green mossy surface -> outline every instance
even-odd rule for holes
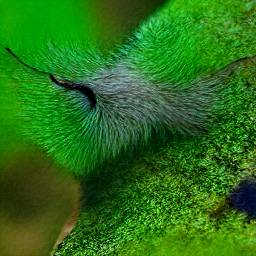
[[[216,108],[215,120],[206,134],[193,138],[188,137],[170,138],[157,148],[152,148],[138,157],[133,162],[122,160],[119,165],[105,170],[87,179],[84,185],[84,204],[78,224],[75,229],[55,253],[56,256],[113,255],[256,255],[256,225],[254,221],[248,222],[245,216],[225,206],[225,199],[233,187],[243,178],[255,175],[256,137],[256,113],[255,109],[256,95],[256,65],[248,64],[246,68],[241,68],[228,83]],[[188,18],[192,28],[201,38],[197,47],[199,54],[200,64],[198,74],[211,72],[240,57],[256,54],[256,2],[243,0],[209,1],[177,1],[165,9],[171,12],[173,17],[177,16],[177,23],[183,24],[182,16]]]

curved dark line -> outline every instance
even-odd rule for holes
[[[93,108],[95,107],[97,102],[96,100],[96,96],[92,90],[87,86],[85,86],[81,84],[74,83],[66,80],[60,80],[56,78],[55,77],[55,76],[47,72],[43,71],[40,70],[27,64],[17,57],[17,56],[10,48],[6,47],[5,50],[9,53],[20,63],[26,67],[32,70],[49,76],[50,80],[57,85],[69,90],[76,90],[80,92],[87,97],[91,103],[91,107]]]
[[[92,89],[89,88],[89,87],[82,84],[73,83],[69,81],[64,80],[60,80],[56,79],[53,75],[50,75],[50,77],[51,81],[55,83],[55,84],[60,86],[66,89],[71,90],[76,90],[78,91],[87,97],[91,103],[91,107],[93,108],[95,107],[97,103],[96,96]]]
[[[31,66],[24,62],[19,58],[17,56],[11,49],[6,47],[5,50],[9,53],[20,63],[26,67],[30,69],[39,73],[46,74],[46,75],[50,75],[48,72],[42,71],[36,68]]]

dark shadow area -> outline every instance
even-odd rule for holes
[[[241,181],[238,185],[231,193],[228,198],[228,202],[230,206],[231,207],[246,214],[247,214],[248,218],[251,219],[256,218],[256,178],[254,177],[249,177],[245,180]]]

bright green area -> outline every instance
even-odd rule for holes
[[[1,44],[4,44],[9,47],[21,49],[28,48],[35,51],[38,50],[37,47],[47,43],[49,41],[53,41],[57,43],[68,40],[80,39],[84,41],[93,39],[93,32],[90,24],[93,22],[88,17],[86,5],[83,1],[65,0],[60,0],[52,1],[48,0],[44,1],[38,1],[24,0],[18,1],[14,0],[6,1],[1,0],[0,3],[1,14],[0,21],[1,22],[0,33]]]
[[[256,249],[255,222],[247,223],[244,216],[228,209],[222,213],[212,214],[223,204],[223,200],[233,187],[243,178],[255,174],[255,141],[256,128],[255,124],[256,114],[255,109],[256,95],[255,91],[256,81],[255,76],[256,66],[251,64],[236,73],[223,91],[221,102],[216,108],[217,112],[216,117],[208,133],[196,138],[172,138],[157,149],[153,149],[134,160],[134,164],[128,164],[124,159],[118,167],[110,168],[96,176],[88,179],[85,185],[85,194],[84,207],[78,225],[72,234],[64,243],[54,255],[58,256],[109,255],[233,255],[256,255]],[[173,17],[178,17],[181,24],[185,21],[179,18],[186,15],[192,24],[192,29],[201,39],[198,43],[200,65],[199,74],[216,70],[225,64],[242,56],[252,55],[256,53],[255,41],[256,9],[255,1],[228,0],[224,1],[207,1],[187,0],[178,2],[169,8]],[[190,73],[185,68],[184,73]]]

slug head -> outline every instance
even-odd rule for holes
[[[25,57],[18,56],[11,49],[5,48],[5,55],[0,64],[1,68],[11,81],[11,90],[16,94],[19,105],[19,122],[22,122],[22,128],[27,137],[42,146],[62,164],[70,169],[78,175],[85,174],[109,160],[114,158],[123,151],[133,147],[140,141],[146,142],[150,136],[151,132],[147,124],[147,118],[143,113],[143,109],[139,107],[144,97],[144,92],[140,92],[136,89],[140,82],[135,85],[133,79],[127,75],[127,71],[123,66],[109,68],[111,66],[96,53],[88,53],[77,55],[76,50],[69,49],[67,53],[62,49],[55,50],[46,58],[42,68],[34,67],[38,65],[29,64]],[[35,63],[40,63],[36,58],[32,58]]]

